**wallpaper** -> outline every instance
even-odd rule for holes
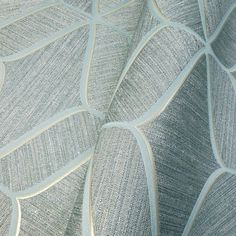
[[[4,0],[0,0],[0,235],[21,236],[77,235],[90,236],[205,236],[236,236],[236,34],[236,0]]]

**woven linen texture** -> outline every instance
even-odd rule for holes
[[[236,0],[46,0],[0,0],[0,236],[65,236],[179,236],[236,236],[236,61]]]

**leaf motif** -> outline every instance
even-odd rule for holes
[[[134,0],[98,0],[98,11],[102,13],[111,11],[112,10],[116,10],[118,7],[118,9],[124,6],[126,6],[126,4],[133,1]]]
[[[131,57],[124,70],[124,72],[121,77],[121,83],[112,101],[109,112],[109,117],[110,121],[119,120],[127,121],[128,120],[132,120],[139,117],[146,111],[150,109],[153,104],[161,97],[175,80],[193,56],[201,49],[203,45],[201,41],[191,34],[185,31],[171,27],[160,27],[157,31],[152,34],[141,47],[137,49]]]
[[[216,140],[216,148],[218,152],[219,157],[222,158],[223,162],[227,167],[232,168],[236,168],[236,156],[235,158],[236,149],[235,145],[236,141],[236,132],[235,134],[236,126],[236,93],[234,89],[228,74],[217,64],[213,57],[209,57],[209,69],[211,92],[212,120],[213,124],[214,139]]]
[[[14,211],[16,201],[20,210],[12,220],[9,234],[78,235],[88,231],[93,234],[93,222],[95,233],[99,235],[108,234],[128,235],[193,234],[215,232],[233,233],[233,211],[227,207],[234,203],[232,199],[233,194],[224,186],[231,186],[234,180],[230,174],[224,175],[216,190],[210,185],[226,171],[234,174],[234,132],[229,127],[235,127],[235,84],[233,76],[235,72],[234,39],[234,3],[230,0],[225,1],[199,0],[152,0],[148,1],[144,8],[141,0],[83,1],[67,0],[58,2],[30,3],[28,10],[22,11],[25,0],[0,6],[4,20],[0,25],[1,60],[0,67],[0,114],[0,184],[7,186],[10,198],[0,194],[0,202],[7,203],[3,209],[3,233],[8,230],[10,214],[9,207],[11,202]],[[211,198],[218,200],[221,194],[227,196],[224,207],[229,214],[219,213],[220,203],[212,209]],[[96,152],[89,169],[84,187],[86,170],[96,143]],[[99,131],[108,108],[108,122],[99,136]],[[222,224],[225,216],[229,222],[227,230],[219,229],[217,224]],[[9,17],[8,6],[14,6],[18,16]],[[212,223],[213,211],[217,211],[216,224]],[[203,54],[211,54],[215,61],[211,57],[207,63]],[[130,47],[129,60],[122,72]],[[84,215],[82,231],[82,207]],[[129,44],[132,34],[134,43]],[[206,73],[206,62],[210,70]],[[216,156],[216,145],[220,154]],[[211,213],[206,215],[204,208]],[[214,127],[214,136],[210,135]],[[205,42],[201,37],[207,36]],[[0,210],[0,226],[2,218]],[[9,37],[16,40],[5,39]],[[207,223],[202,222],[202,217]]]
[[[58,113],[75,106],[79,106],[81,103],[79,99],[80,87],[80,79],[82,68],[82,61],[83,61],[88,38],[88,27],[83,27],[59,39],[45,47],[27,56],[12,62],[5,62],[6,71],[5,80],[3,87],[0,93],[0,145],[1,147],[18,138],[31,129]],[[81,40],[78,45],[77,40]]]
[[[131,49],[129,52],[129,56],[131,56],[133,51],[134,51],[138,44],[148,33],[148,32],[152,31],[153,28],[157,28],[157,27],[160,23],[160,21],[154,16],[156,16],[154,10],[149,2],[146,2],[146,3],[143,8],[138,24],[138,25],[134,33],[133,39],[132,40]]]
[[[20,231],[19,235],[30,235],[34,234],[39,235],[49,235],[47,234],[56,235],[72,235],[68,232],[70,225],[70,219],[74,217],[75,211],[75,207],[80,208],[77,224],[78,232],[79,233],[75,235],[80,235],[82,230],[81,221],[81,206],[82,202],[77,200],[83,195],[84,187],[85,176],[87,169],[88,164],[84,164],[64,178],[59,182],[55,184],[48,189],[36,195],[30,197],[18,198],[21,208],[21,220]]]
[[[119,28],[128,32],[132,35],[135,32],[140,16],[141,15],[144,3],[143,0],[134,0],[136,1],[131,1],[129,2],[119,9],[110,12],[103,15],[104,19],[111,23]]]
[[[226,21],[222,27],[220,32],[215,39],[212,44],[212,47],[216,55],[224,66],[228,68],[233,67],[236,63],[236,51],[235,47],[236,37],[235,31],[236,29],[235,25],[236,15],[236,7],[231,13],[226,20]]]
[[[215,31],[220,24],[225,15],[227,15],[227,12],[231,11],[235,4],[235,0],[223,0],[225,1],[219,0],[205,0],[203,1],[204,5],[204,13],[206,21],[206,29],[208,37],[210,37]]]
[[[57,4],[51,4],[51,5],[40,8],[37,10],[24,16],[14,19],[3,26],[0,30],[0,42],[1,46],[0,55],[1,57],[5,57],[21,51],[32,46],[42,40],[51,36],[60,31],[71,26],[76,23],[77,24],[85,22],[86,18],[82,15],[73,10],[67,8],[63,5]]]
[[[75,160],[79,159],[81,155],[90,149],[95,145],[98,135],[98,131],[102,121],[85,111],[78,111],[77,113],[72,114],[58,122],[47,125],[41,132],[34,135],[27,135],[19,147],[18,145],[9,147],[8,155],[5,156],[0,159],[0,183],[15,192],[21,191],[32,187],[36,184],[38,184],[48,178],[61,169]]]
[[[156,4],[158,11],[162,16],[163,14],[163,18],[169,20],[173,22],[178,22],[183,24],[189,27],[203,37],[204,37],[203,29],[202,25],[200,12],[199,5],[199,1],[197,0],[178,0],[174,1],[170,0],[153,0]]]
[[[82,10],[87,12],[91,12],[92,10],[92,0],[78,0],[80,1],[76,0],[63,0],[65,3],[69,4],[74,7]]]
[[[140,127],[151,146],[156,164],[156,172],[158,176],[158,184],[160,211],[160,235],[165,234],[181,235],[188,220],[195,203],[208,177],[219,167],[214,156],[211,145],[209,128],[208,113],[207,90],[206,65],[205,57],[201,57],[177,93],[159,116],[158,116]]]
[[[97,25],[94,30],[94,40],[92,52],[89,65],[88,72],[88,79],[87,98],[89,106],[97,109],[101,111],[107,111],[108,106],[112,96],[114,90],[118,82],[119,76],[122,70],[127,56],[128,46],[128,41],[126,37],[108,26],[102,25]]]
[[[148,197],[148,191],[143,161],[139,146],[136,139],[130,131],[119,127],[108,127],[102,131],[98,142],[93,161],[92,192],[92,207],[95,235],[151,235],[151,226],[150,209],[154,211],[155,206],[150,207],[150,203]],[[130,221],[135,223],[131,225],[129,223]],[[154,218],[152,223],[156,222]],[[134,202],[139,204],[133,205]],[[157,199],[153,199],[154,203]]]
[[[204,236],[209,235],[234,235],[236,230],[235,221],[235,213],[236,215],[235,207],[236,203],[235,196],[236,192],[235,183],[236,179],[235,175],[230,174],[228,173],[224,173],[219,176],[212,181],[213,182],[198,211],[192,227],[188,235],[193,236],[200,235]]]

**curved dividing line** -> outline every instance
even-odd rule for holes
[[[137,140],[139,147],[144,147],[146,144],[146,149],[140,149],[141,151],[143,161],[147,180],[149,196],[150,208],[151,220],[152,236],[156,236],[160,235],[160,223],[159,216],[160,218],[159,205],[158,186],[155,163],[151,148],[149,143],[143,133],[137,127],[133,130],[137,132],[132,134],[136,135],[135,136]]]
[[[18,218],[16,224],[16,236],[18,236],[20,232],[21,218],[21,207],[20,202],[16,199],[17,206],[18,210]]]
[[[156,6],[153,4],[156,4],[152,1],[154,0],[147,0],[146,4],[147,4],[148,9],[153,17],[157,19],[156,20],[160,22],[160,23],[164,23],[162,22],[166,20],[167,19],[163,19],[161,14],[161,16],[160,17],[156,11],[155,12]]]
[[[87,45],[86,53],[85,54],[85,58],[83,62],[83,67],[80,85],[80,98],[83,105],[89,106],[88,103],[87,95],[88,91],[88,84],[89,72],[92,61],[94,49],[95,48],[96,36],[96,24],[92,23],[90,25],[89,37]]]
[[[181,23],[179,23],[175,21],[170,20],[164,16],[163,12],[162,14],[156,2],[157,1],[153,2],[155,0],[149,0],[149,8],[153,14],[155,18],[161,22],[161,23],[166,25],[167,26],[174,26],[172,27],[177,28],[185,31],[193,35],[204,44],[205,44],[205,42],[200,35],[193,30],[189,27]]]
[[[196,37],[199,41],[205,45],[205,41],[196,33],[189,28],[181,24],[173,22],[168,22],[166,23],[162,23],[155,27],[144,36],[137,46],[133,52],[133,53],[126,64],[126,65],[122,72],[119,80],[115,90],[112,96],[111,101],[108,107],[109,107],[108,110],[109,110],[116,93],[128,71],[140,53],[150,40],[161,30],[167,27],[171,27],[183,30],[188,33]]]
[[[96,109],[91,107],[87,105],[86,107],[86,105],[82,105],[81,108],[82,108],[88,112],[89,113],[98,118],[103,119],[101,120],[105,119],[106,114],[104,112],[97,110]]]
[[[58,2],[55,0],[53,1],[49,1],[51,2],[46,1],[41,5],[34,7],[32,7],[21,14],[17,15],[13,17],[11,17],[0,23],[0,29],[1,29],[20,20],[24,18],[40,11],[48,8],[52,6],[58,5]]]
[[[138,118],[130,122],[130,124],[138,126],[151,120],[160,115],[163,110],[167,107],[186,80],[195,66],[198,62],[205,52],[205,48],[203,48],[197,52],[191,59],[187,65],[185,67],[180,73],[171,85],[158,100],[156,103],[155,103],[145,112]]]
[[[8,144],[2,148],[0,150],[0,159],[11,153],[32,139],[38,136],[45,131],[59,122],[60,122],[73,115],[82,112],[89,112],[85,109],[87,108],[79,107],[73,107],[75,108],[68,109],[62,112],[60,112],[53,116],[49,119],[41,123],[37,126],[36,126],[32,129],[17,139]]]
[[[98,15],[99,7],[99,1],[101,0],[93,0],[92,3],[92,12],[93,16],[97,16]]]
[[[207,53],[206,57],[207,63],[207,81],[208,99],[208,103],[209,123],[210,137],[213,153],[218,164],[223,168],[225,168],[225,165],[219,153],[216,142],[215,138],[213,121],[212,112],[211,95],[211,84],[210,67],[210,63],[209,56]]]
[[[53,174],[41,182],[25,190],[19,191],[14,193],[14,195],[18,201],[19,200],[30,198],[35,196],[45,191],[66,177],[74,171],[90,160],[94,150],[94,147],[89,149],[81,154],[79,154],[77,158],[71,161],[58,171]]]
[[[4,83],[5,75],[5,67],[4,63],[0,61],[0,92],[2,88]]]
[[[209,45],[208,48],[208,54],[212,56],[220,66],[227,74],[232,83],[233,87],[236,93],[236,80],[232,74],[231,73],[236,71],[230,71],[232,70],[227,68],[226,68],[221,62],[215,54],[213,50]],[[236,70],[236,64],[235,66],[235,70]]]
[[[13,208],[12,213],[11,220],[9,228],[9,232],[8,235],[11,236],[18,236],[20,230],[21,214],[21,209],[19,201],[15,198],[13,199],[12,200],[12,206]]]
[[[65,6],[66,7],[72,10],[77,11],[82,14],[86,17],[88,17],[91,22],[95,24],[99,24],[103,25],[108,26],[114,30],[127,37],[130,37],[129,33],[112,24],[111,24],[105,19],[100,16],[97,12],[93,15],[90,14],[85,12],[78,8],[71,6],[67,3],[66,3],[62,0],[61,0],[62,2]]]
[[[174,21],[172,21],[166,18],[164,18],[164,16],[161,12],[156,4],[156,3],[157,2],[153,3],[154,0],[149,0],[148,5],[150,10],[157,19],[158,21],[159,19],[160,23],[166,26],[172,26],[174,28],[180,29],[185,31],[190,34],[194,36],[200,41],[204,44],[205,44],[205,40],[197,33],[189,27],[181,23]],[[155,7],[156,11],[152,9],[154,9]],[[159,17],[162,16],[162,18]]]
[[[210,137],[213,153],[217,162],[225,171],[230,173],[232,174],[236,174],[236,170],[228,167],[225,165],[224,161],[219,153],[219,152],[215,138],[214,129],[213,119],[212,114],[211,95],[211,83],[210,68],[209,55],[210,55],[217,61],[218,59],[213,52],[208,54],[206,54],[207,62],[207,72],[208,94],[208,105],[209,121]],[[225,72],[229,75],[231,73]],[[221,65],[220,63],[217,64]]]
[[[141,152],[142,160],[144,165],[147,182],[148,191],[150,207],[151,220],[151,224],[152,236],[156,236],[160,235],[159,216],[159,205],[158,190],[157,185],[158,187],[157,179],[155,163],[152,153],[152,151],[148,141],[142,132],[138,128],[134,127],[127,123],[123,122],[113,122],[105,124],[102,128],[106,128],[119,127],[117,128],[127,129],[133,134],[136,139]]]
[[[236,80],[231,74],[230,78],[232,83],[233,88],[234,88],[236,94]]]
[[[92,19],[93,17],[92,15],[84,11],[77,7],[73,6],[68,3],[67,3],[63,0],[59,0],[61,4],[65,6],[67,8],[71,10],[76,11],[84,16],[90,18],[88,19]]]
[[[235,3],[231,5],[231,6],[228,10],[224,15],[221,21],[218,25],[214,32],[210,37],[209,39],[209,43],[213,43],[213,41],[217,38],[225,24],[230,14],[232,13],[236,6],[236,1]]]
[[[87,97],[88,91],[88,87],[89,71],[91,66],[93,55],[94,50],[96,41],[96,24],[99,24],[104,25],[108,27],[113,27],[111,28],[117,31],[121,34],[123,34],[126,38],[130,36],[118,28],[113,28],[115,27],[98,18],[98,20],[96,23],[96,17],[90,24],[90,30],[89,35],[88,46],[86,50],[85,58],[86,58],[83,62],[83,69],[81,78],[80,89],[80,98],[82,102],[83,106],[85,106],[90,107]],[[97,111],[101,113],[103,112]]]
[[[200,13],[201,21],[204,34],[205,38],[206,39],[207,39],[207,35],[206,22],[204,6],[203,0],[198,0],[199,11]]]
[[[121,10],[122,8],[127,7],[136,1],[137,0],[130,0],[132,1],[128,1],[125,3],[120,4],[111,10],[107,12],[102,13],[101,15],[102,17],[105,16],[109,15],[116,12],[117,11]]]
[[[21,51],[9,56],[1,57],[1,60],[5,62],[14,61],[22,58],[44,47],[70,33],[84,26],[88,25],[88,22],[84,22],[86,23],[77,23],[73,24],[66,28],[57,32],[51,36],[42,40],[38,41],[28,48],[21,50]]]
[[[231,80],[231,81],[234,80],[234,76],[233,78],[232,75],[229,69],[222,64],[222,63],[218,58],[214,52],[214,51],[209,45],[208,50],[208,54],[212,56],[222,69],[223,70],[226,72]]]
[[[199,211],[205,199],[212,187],[216,180],[225,172],[223,168],[219,168],[221,169],[216,170],[211,174],[203,187],[193,208],[187,223],[183,232],[182,236],[188,236]]]
[[[111,101],[108,107],[108,111],[110,107],[117,91],[121,84],[125,76],[132,65],[139,54],[146,45],[152,38],[156,33],[165,27],[165,25],[164,24],[160,24],[160,25],[154,28],[148,33],[144,36],[135,49],[133,53],[126,64],[125,67],[122,72],[120,76],[120,78],[117,85],[115,90],[112,96]]]
[[[86,176],[84,191],[83,197],[82,216],[82,235],[85,236],[94,236],[93,219],[91,203],[91,187],[92,169],[93,161],[91,158],[90,161],[88,169]]]
[[[211,48],[210,43],[208,49],[208,54],[210,54],[216,61],[221,67],[224,71],[228,73],[229,72],[228,68],[225,67],[218,58],[214,52],[215,51]]]
[[[229,68],[230,73],[231,72],[235,72],[236,70],[236,65],[235,65]]]
[[[169,21],[169,20],[161,11],[156,1],[154,0],[148,0],[148,6],[151,12],[153,13],[154,17],[162,23],[170,22]]]
[[[169,22],[165,23],[167,27],[168,26],[181,30],[182,30],[192,35],[193,36],[198,40],[204,45],[206,44],[205,40],[203,39],[202,38],[202,37],[190,28],[189,27],[184,25],[180,23],[174,22]]]

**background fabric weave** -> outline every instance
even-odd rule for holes
[[[0,236],[33,235],[134,236],[171,236],[236,235],[236,95],[236,0],[35,0],[0,0]]]

